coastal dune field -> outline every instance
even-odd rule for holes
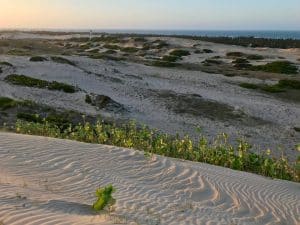
[[[277,180],[273,180],[249,173],[235,171],[215,166],[172,159],[154,155],[150,158],[145,157],[142,152],[109,146],[79,143],[71,141],[7,133],[1,132],[0,137],[0,225],[67,224],[112,224],[116,223],[139,224],[266,224],[296,225],[300,223],[299,215],[300,189],[299,183]],[[91,206],[95,198],[94,193],[97,187],[113,184],[116,189],[114,196],[117,201],[115,210],[109,213],[98,214],[92,211]]]

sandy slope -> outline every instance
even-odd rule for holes
[[[300,185],[296,183],[268,179],[255,175],[231,170],[204,164],[185,162],[157,156],[147,160],[142,153],[136,151],[114,147],[81,143],[40,137],[28,136],[6,133],[0,133],[0,224],[8,225],[25,224],[106,224],[103,217],[97,216],[91,211],[89,206],[94,200],[93,193],[97,187],[111,183],[118,189],[114,196],[117,200],[116,214],[131,221],[135,221],[139,224],[284,224],[291,225],[300,223],[299,215],[300,211]]]

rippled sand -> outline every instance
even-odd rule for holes
[[[109,146],[79,143],[71,141],[4,133],[0,133],[0,224],[9,225],[26,224],[110,224],[119,220],[130,222],[134,224],[284,224],[291,225],[300,223],[300,185],[296,183],[269,179],[256,175],[204,164],[182,161],[158,156],[148,159],[141,152]],[[94,193],[97,187],[113,183],[117,190],[115,194],[117,201],[115,215],[110,217],[100,216],[94,213],[90,207],[95,198]]]

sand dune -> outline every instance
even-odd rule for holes
[[[260,176],[209,165],[182,161],[156,156],[148,160],[143,154],[137,151],[108,146],[79,143],[71,141],[20,135],[0,132],[0,224],[8,225],[27,224],[108,224],[115,222],[116,218],[135,224],[284,224],[291,225],[300,223],[300,185],[296,183],[269,179]],[[112,183],[116,188],[115,197],[117,201],[115,216],[111,218],[97,215],[91,210],[90,206],[94,200],[95,188]]]

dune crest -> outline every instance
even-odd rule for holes
[[[8,225],[27,224],[108,224],[114,223],[103,216],[98,215],[89,208],[95,199],[94,194],[97,187],[112,184],[116,187],[117,191],[114,196],[117,200],[116,210],[115,214],[128,222],[138,222],[138,224],[290,224],[299,224],[300,198],[300,185],[296,183],[269,179],[256,175],[204,164],[183,161],[157,156],[146,158],[141,152],[109,146],[79,143],[71,141],[6,133],[0,133],[0,224]]]

